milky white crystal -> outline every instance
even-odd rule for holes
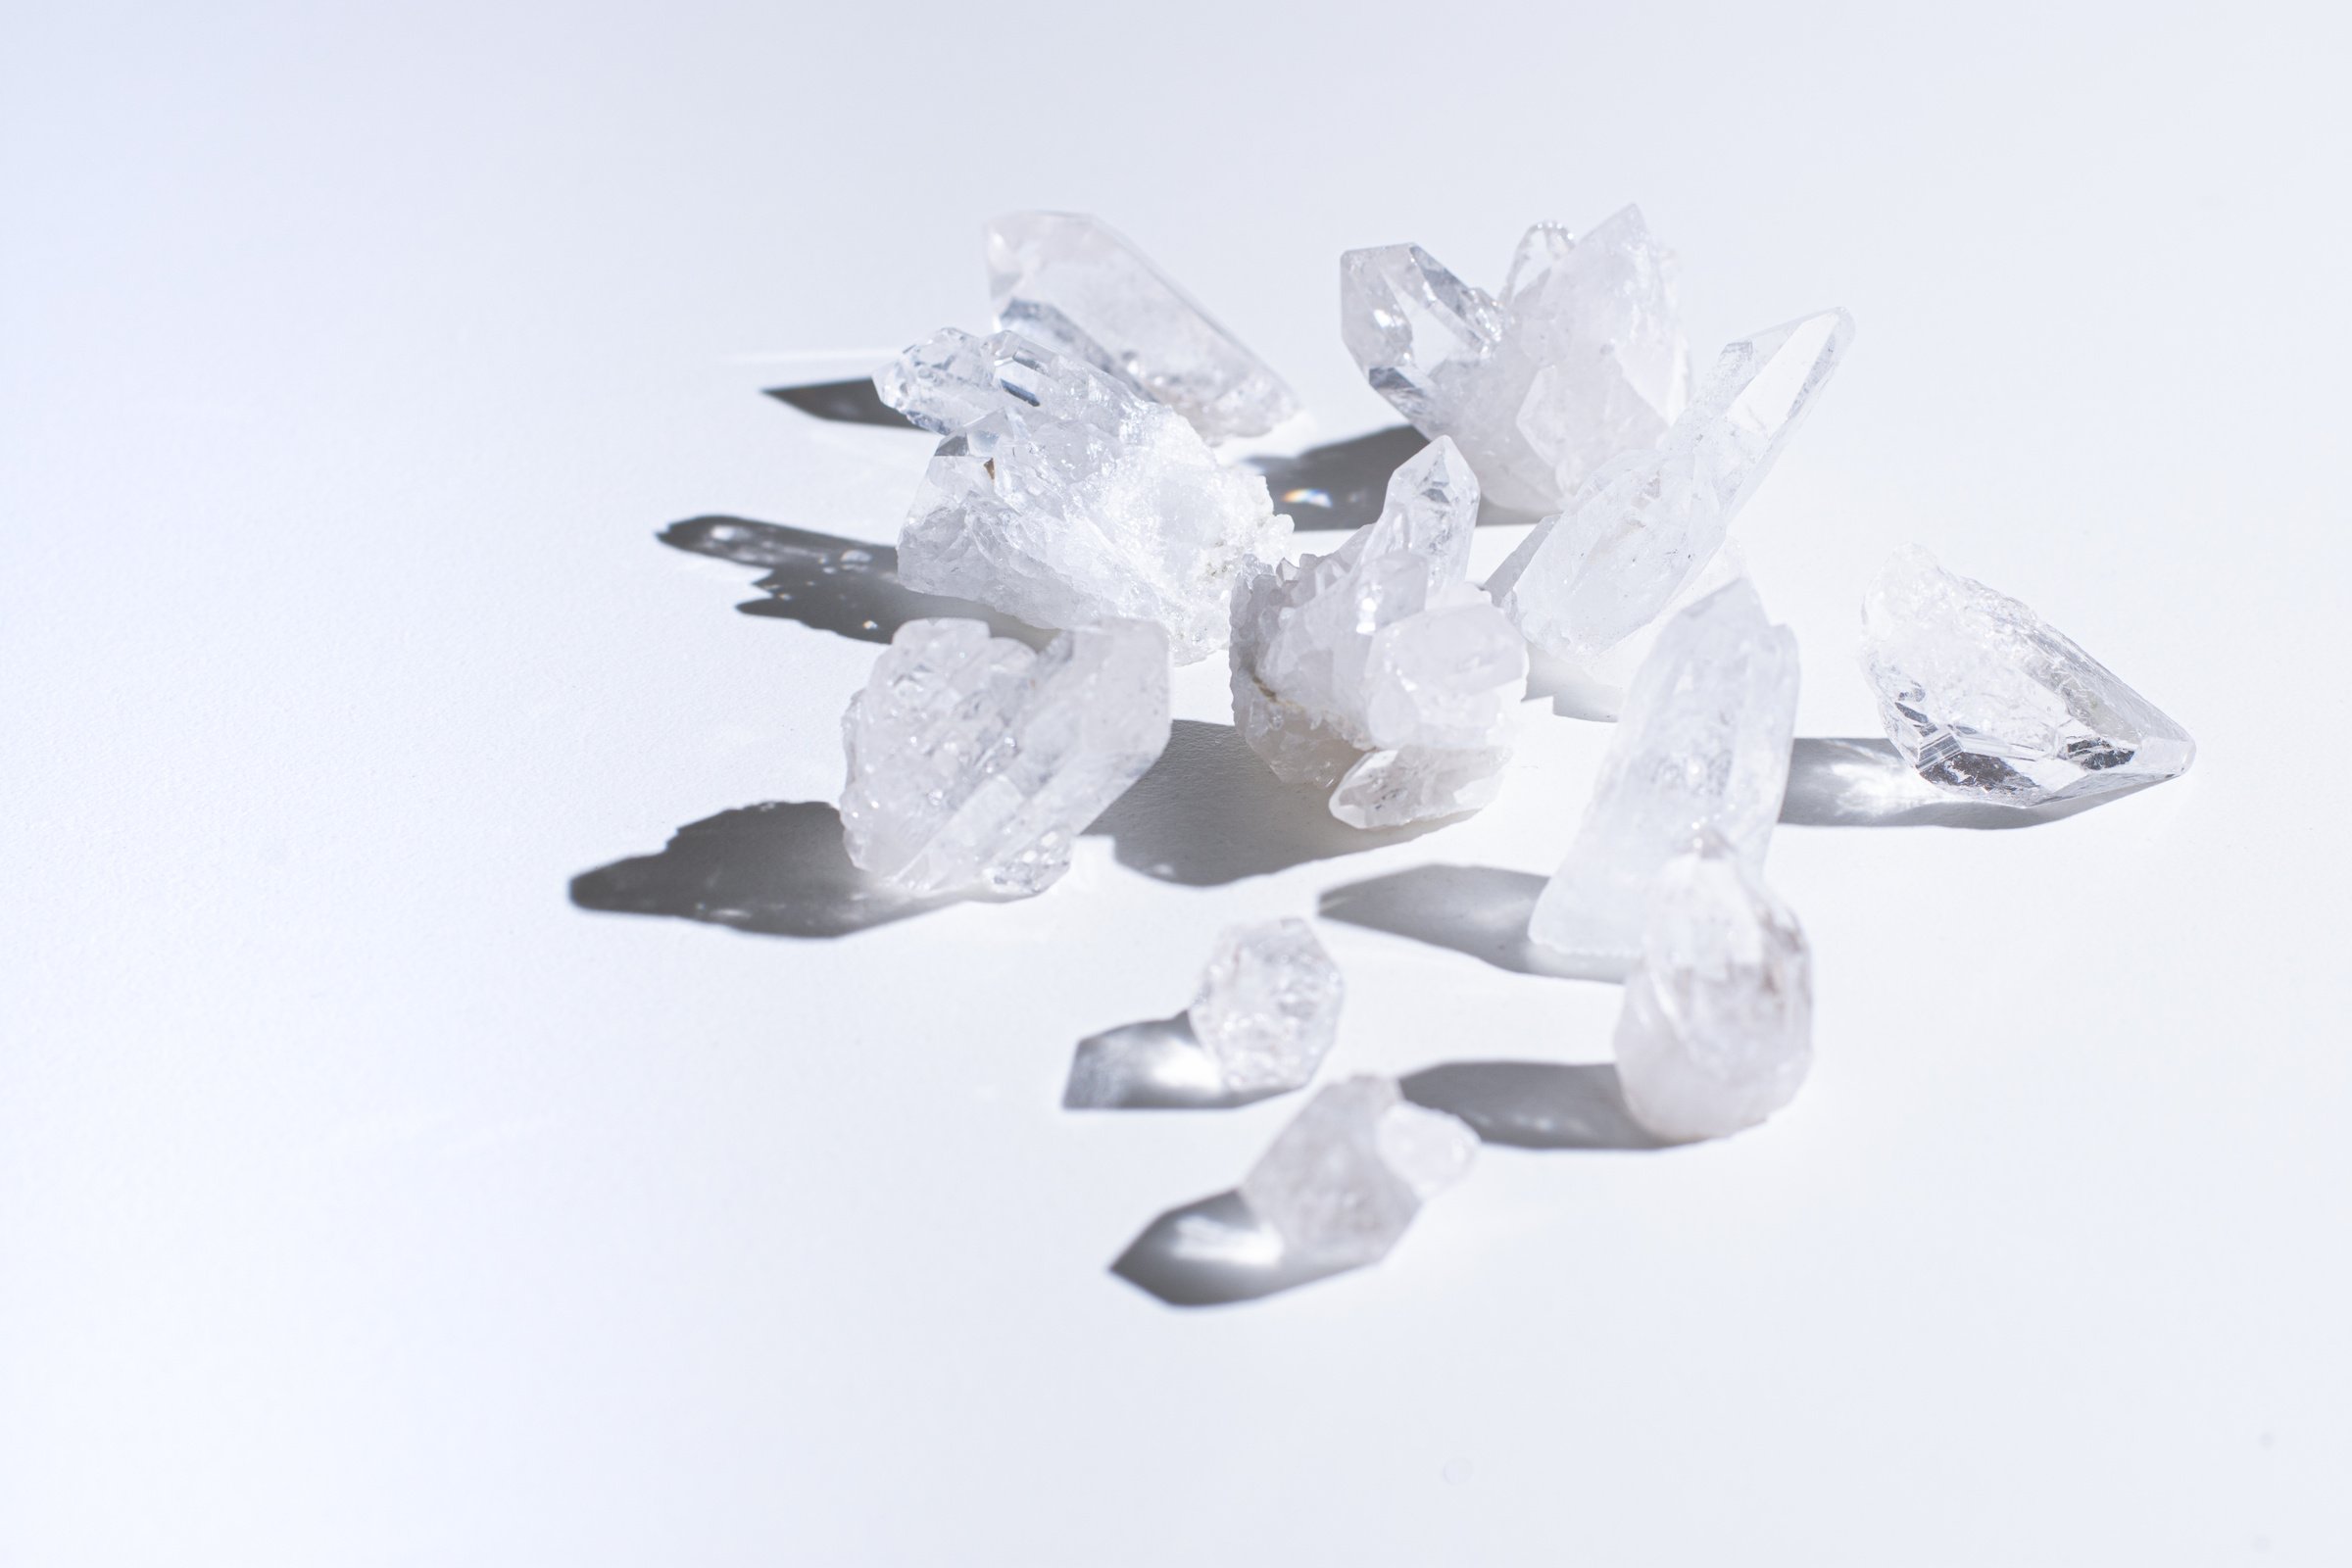
[[[1729,345],[1657,449],[1624,455],[1591,475],[1564,512],[1541,521],[1486,585],[1531,643],[1571,663],[1590,666],[1659,618],[1715,558],[1737,514],[1763,481],[1851,341],[1852,321],[1844,311],[1829,311],[1788,322]]]
[[[1405,1102],[1394,1079],[1362,1075],[1326,1086],[1313,1096],[1253,1167],[1239,1189],[1252,1212],[1281,1238],[1286,1257],[1338,1268],[1378,1262],[1401,1237],[1425,1200],[1461,1178],[1475,1152],[1478,1138],[1460,1119]]]
[[[1625,707],[1573,846],[1536,903],[1529,938],[1597,975],[1622,974],[1640,953],[1644,910],[1660,868],[1707,829],[1717,833],[1750,871],[1758,875],[1788,782],[1798,682],[1797,651],[1792,633],[1769,622],[1754,586],[1741,579],[1699,600],[1668,620],[1627,692]]]
[[[1797,922],[1720,838],[1711,833],[1662,867],[1651,891],[1641,956],[1628,977],[1615,1038],[1617,1066],[1629,1110],[1650,1131],[1675,1142],[1722,1136],[1761,1122],[1794,1099],[1811,1061],[1811,986],[1809,950]]]
[[[1621,453],[1654,447],[1683,407],[1690,381],[1689,350],[1678,323],[1671,255],[1650,235],[1638,209],[1628,206],[1578,241],[1559,224],[1538,223],[1522,239],[1500,297],[1465,283],[1415,244],[1346,252],[1342,260],[1342,336],[1371,383],[1423,433],[1456,440],[1494,505],[1530,514],[1556,513],[1589,474]]]
[[[1971,579],[1943,570],[1925,549],[1909,547],[1892,558],[1865,594],[1862,661],[1889,737],[1925,779],[1953,794],[2023,807],[2162,781],[2185,771],[2195,755],[2194,742],[2180,725],[2023,604]]]
[[[1298,412],[1298,398],[1280,378],[1122,236],[1096,218],[1081,214],[1024,211],[993,220],[986,234],[990,288],[997,325],[1044,346],[1093,364],[1181,414],[1209,442],[1264,433]]]
[[[922,895],[971,889],[1024,895],[1042,891],[1066,871],[1075,838],[1154,762],[1170,737],[1169,661],[1165,633],[1151,623],[1115,620],[1064,633],[1040,653],[965,619],[913,619],[901,626],[843,718],[849,776],[840,807],[848,852],[855,864],[901,891]]]
[[[1218,1066],[1224,1086],[1231,1091],[1290,1090],[1308,1082],[1336,1040],[1344,988],[1341,973],[1302,919],[1289,918],[1230,928],[1222,933],[1201,977],[1188,1015],[1198,1039]]]
[[[975,600],[1036,626],[1068,628],[1111,616],[1154,621],[1167,629],[1177,662],[1193,662],[1225,645],[1232,586],[1244,567],[1279,559],[1290,520],[1274,514],[1262,476],[1222,465],[1183,416],[1093,366],[1004,331],[982,339],[949,327],[875,374],[878,393],[916,424],[944,435],[901,533],[898,576],[907,588]]]
[[[1452,442],[1442,437],[1393,473],[1383,513],[1329,555],[1250,570],[1234,598],[1230,655],[1236,722],[1246,740],[1284,781],[1328,790],[1333,815],[1357,827],[1387,826],[1477,808],[1494,796],[1526,665],[1524,643],[1492,602],[1465,577],[1479,503],[1478,483]]]

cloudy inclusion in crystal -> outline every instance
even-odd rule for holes
[[[1289,918],[1229,928],[1219,937],[1188,1013],[1197,1037],[1217,1064],[1224,1086],[1238,1092],[1290,1090],[1307,1083],[1336,1040],[1344,989],[1341,973],[1302,919]]]
[[[1240,1191],[1252,1211],[1281,1238],[1286,1254],[1302,1261],[1339,1268],[1378,1262],[1401,1237],[1425,1200],[1461,1178],[1476,1152],[1477,1136],[1458,1118],[1404,1102],[1395,1079],[1359,1075],[1325,1087],[1311,1098],[1246,1177]]]

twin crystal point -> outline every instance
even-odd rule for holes
[[[1010,639],[992,638],[984,622],[959,619],[915,619],[901,626],[843,718],[849,776],[840,808],[849,857],[857,865],[899,891],[919,895],[971,890],[1027,896],[1042,891],[1066,872],[1075,838],[1157,760],[1171,733],[1167,637],[1156,624],[1114,620],[1061,634],[1040,653]]]
[[[1086,361],[1181,414],[1209,442],[1262,434],[1298,413],[1298,397],[1266,365],[1223,328],[1126,239],[1091,215],[1024,211],[996,219],[986,232],[992,305],[998,325],[1058,352]]]
[[[1661,867],[1706,830],[1719,835],[1744,866],[1758,875],[1787,787],[1798,683],[1797,646],[1788,627],[1771,624],[1753,585],[1741,579],[1698,600],[1667,622],[1627,692],[1625,707],[1571,850],[1537,901],[1528,931],[1531,940],[1596,975],[1622,975],[1640,954],[1644,909]]]
[[[2025,807],[2144,785],[2177,776],[2190,766],[2196,746],[2184,729],[2025,605],[1971,579],[1946,571],[1923,548],[1897,552],[1865,593],[1863,662],[1889,738],[1924,778],[1947,792],[1991,803]]]
[[[1405,1102],[1395,1079],[1358,1075],[1317,1091],[1251,1169],[1239,1190],[1253,1214],[1280,1238],[1286,1258],[1334,1269],[1374,1263],[1391,1251],[1426,1200],[1465,1174],[1477,1148],[1476,1133],[1455,1117]]]
[[[1332,814],[1359,828],[1388,826],[1478,808],[1491,801],[1509,751],[1509,733],[1526,665],[1525,646],[1506,618],[1465,576],[1479,503],[1479,484],[1452,441],[1441,438],[1393,473],[1383,513],[1329,555],[1250,570],[1234,594],[1230,657],[1236,722],[1248,743],[1284,781],[1329,791]]]
[[[1198,661],[1225,645],[1233,584],[1245,569],[1280,559],[1290,520],[1273,513],[1263,477],[1222,464],[1182,416],[1101,368],[1009,332],[979,338],[950,327],[911,349],[874,376],[882,400],[921,426],[946,437],[932,460],[900,537],[899,576],[907,588],[978,601],[1040,627],[1072,628],[1112,617],[1153,621],[1166,629],[1178,663]]]
[[[1218,939],[1188,1013],[1197,1038],[1215,1062],[1227,1090],[1241,1093],[1295,1090],[1309,1081],[1336,1040],[1344,990],[1341,973],[1302,919],[1289,918],[1229,928]]]

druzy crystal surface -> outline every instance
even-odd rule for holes
[[[1287,919],[1228,928],[1218,939],[1188,1013],[1197,1038],[1216,1063],[1224,1085],[1234,1092],[1290,1090],[1308,1082],[1336,1040],[1344,988],[1341,973],[1303,919]]]
[[[1122,236],[1096,218],[1080,214],[1024,211],[996,219],[986,231],[989,280],[997,325],[1044,346],[1090,363],[1179,413],[1210,442],[1264,433],[1298,412],[1298,397],[1277,375]]]
[[[1281,1238],[1287,1257],[1338,1269],[1376,1262],[1388,1253],[1407,1229],[1424,1201],[1460,1178],[1475,1153],[1477,1136],[1460,1119],[1405,1102],[1394,1079],[1359,1075],[1318,1090],[1253,1167],[1239,1189],[1250,1209]]]
[[[1628,977],[1614,1043],[1618,1072],[1630,1111],[1660,1138],[1683,1141],[1721,1136],[1760,1122],[1794,1099],[1812,1058],[1810,954],[1798,923],[1720,838],[1710,834],[1663,866],[1651,891],[1641,957]]]
[[[1067,629],[1111,616],[1152,621],[1166,628],[1177,662],[1193,662],[1225,645],[1232,586],[1244,568],[1278,559],[1291,524],[1273,512],[1262,476],[1224,466],[1182,416],[1095,366],[1004,331],[982,339],[950,327],[875,373],[880,397],[918,425],[946,436],[932,460],[899,539],[899,576],[907,588],[978,601],[1033,625]]]
[[[1529,938],[1597,975],[1623,974],[1639,955],[1647,899],[1661,867],[1706,830],[1721,836],[1743,865],[1758,875],[1787,784],[1798,684],[1797,645],[1788,628],[1770,623],[1753,585],[1741,579],[1716,591],[1670,618],[1628,689],[1625,708],[1571,850],[1537,901],[1529,925]]]
[[[1623,452],[1653,447],[1681,411],[1690,387],[1690,357],[1678,320],[1671,255],[1652,238],[1639,210],[1628,206],[1579,240],[1557,224],[1538,223],[1522,239],[1499,297],[1464,282],[1415,244],[1350,251],[1342,257],[1342,324],[1345,343],[1374,387],[1425,435],[1454,438],[1493,504],[1528,514],[1556,513],[1591,473]]]
[[[1063,633],[1040,653],[1009,639],[991,637],[984,622],[960,619],[914,619],[901,626],[843,718],[849,774],[840,808],[849,857],[858,866],[903,892],[923,895],[970,889],[1021,896],[1043,891],[1066,871],[1075,838],[1157,760],[1170,735],[1169,662],[1165,633],[1149,622],[1111,621]]]
[[[1894,556],[1865,593],[1862,660],[1889,738],[1925,779],[1953,794],[2020,808],[2132,787],[2175,777],[2190,766],[2196,747],[2184,729],[2025,605],[1971,579],[1943,570],[1924,549],[1909,547]]]
[[[1250,570],[1233,601],[1231,666],[1236,722],[1247,742],[1284,781],[1329,791],[1332,814],[1357,827],[1387,826],[1473,809],[1491,802],[1509,752],[1509,731],[1526,666],[1525,645],[1500,611],[1465,577],[1479,503],[1478,483],[1453,443],[1443,437],[1394,471],[1382,514],[1328,555]]]
[[[1829,311],[1788,322],[1729,345],[1657,449],[1625,455],[1592,475],[1563,513],[1541,521],[1487,585],[1530,642],[1571,662],[1590,665],[1661,616],[1717,554],[1737,514],[1763,481],[1851,341],[1852,321],[1844,311]]]

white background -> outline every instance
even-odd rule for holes
[[[0,63],[0,1560],[7,1563],[2029,1564],[2352,1562],[2352,1168],[2344,947],[2346,39],[2340,8],[1479,8],[8,6]],[[1631,199],[1677,250],[1696,348],[1835,302],[1860,321],[1847,365],[1740,528],[1767,602],[1803,644],[1802,735],[1875,733],[1851,650],[1860,586],[1904,540],[2031,602],[2181,720],[2203,749],[2183,780],[2026,830],[1786,826],[1772,867],[1817,948],[1818,1069],[1802,1100],[1764,1130],[1678,1152],[1490,1152],[1382,1267],[1246,1305],[1179,1311],[1105,1272],[1154,1212],[1230,1186],[1292,1109],[1074,1116],[1056,1103],[1077,1036],[1181,1005],[1215,929],[1429,862],[1546,872],[1567,844],[1608,730],[1527,706],[1525,755],[1493,810],[1411,841],[1202,885],[1151,876],[1090,837],[1068,881],[1027,905],[955,906],[827,942],[576,908],[568,882],[728,808],[838,792],[837,715],[874,645],[753,613],[752,571],[662,547],[659,528],[710,513],[887,541],[926,456],[921,437],[801,415],[760,389],[850,374],[941,323],[982,324],[981,220],[1023,205],[1099,211],[1134,237],[1298,386],[1325,441],[1394,423],[1338,341],[1336,254],[1407,237],[1490,285],[1531,220],[1587,227]],[[1323,919],[1352,990],[1335,1073],[1471,1058],[1603,1059],[1616,993]],[[1219,673],[1183,678],[1180,714],[1221,720]],[[1248,817],[1250,791],[1195,813],[1208,830]]]

